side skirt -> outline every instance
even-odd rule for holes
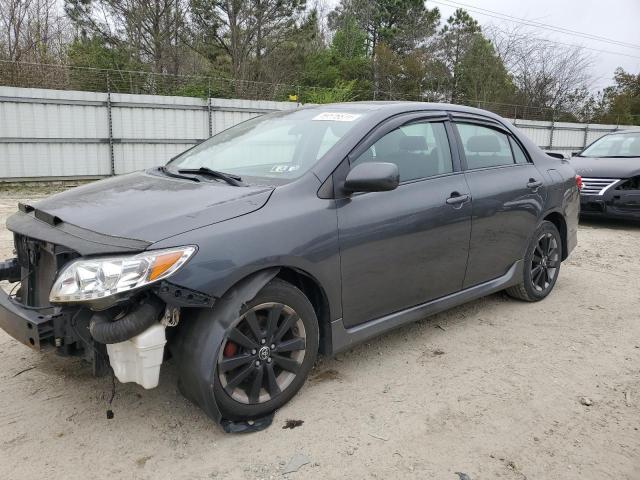
[[[331,324],[332,346],[332,355],[393,329],[408,323],[416,321],[459,305],[499,291],[519,283],[523,273],[523,261],[519,260],[512,265],[504,275],[492,280],[437,299],[349,328],[345,328],[342,319],[335,320]]]

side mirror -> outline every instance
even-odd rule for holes
[[[550,152],[545,152],[547,155],[548,156],[559,159],[564,160],[565,158],[565,157],[562,153]]]
[[[359,192],[373,192],[394,190],[399,184],[399,173],[397,165],[392,163],[378,162],[366,162],[357,165],[351,169],[346,178],[343,189],[350,193]]]

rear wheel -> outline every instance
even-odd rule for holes
[[[512,297],[531,302],[542,300],[551,292],[557,280],[561,264],[562,244],[561,236],[553,223],[544,221],[535,232],[525,255],[522,282],[516,286],[508,288],[506,292]]]
[[[275,278],[262,289],[254,299],[245,306],[235,324],[223,340],[217,360],[214,391],[216,401],[227,418],[238,419],[263,415],[280,407],[290,400],[302,386],[317,356],[319,338],[317,318],[311,304],[304,294],[293,285]]]

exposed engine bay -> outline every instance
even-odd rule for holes
[[[0,299],[7,311],[13,313],[5,325],[13,336],[34,349],[54,349],[59,355],[82,357],[92,365],[94,375],[101,376],[107,373],[110,366],[120,382],[135,382],[146,388],[153,388],[157,385],[166,342],[166,328],[178,326],[181,306],[210,306],[213,302],[208,296],[178,288],[162,280],[149,287],[97,298],[80,304],[51,302],[51,293],[57,278],[63,282],[65,268],[84,257],[80,254],[117,253],[143,246],[142,242],[132,241],[126,246],[123,239],[104,236],[90,232],[81,232],[92,239],[79,238],[80,229],[69,226],[30,207],[21,205],[20,212],[10,219],[9,226],[14,232],[15,257],[0,263],[0,279],[14,284],[9,294]],[[47,240],[62,241],[76,249]],[[70,272],[76,276],[86,276],[86,272]],[[44,240],[29,236],[36,235]]]

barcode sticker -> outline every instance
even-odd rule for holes
[[[347,122],[351,122],[357,119],[362,115],[358,114],[346,113],[338,112],[324,112],[312,118],[313,121],[330,121]]]

